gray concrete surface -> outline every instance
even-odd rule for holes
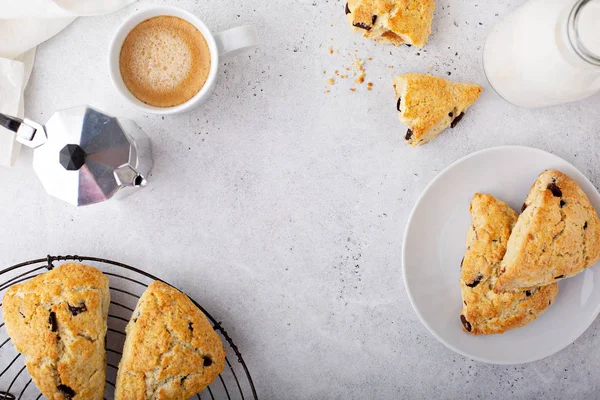
[[[107,46],[117,25],[137,8],[139,3],[108,16],[79,19],[52,40],[40,46],[31,82],[26,92],[27,116],[44,122],[55,110],[86,103],[136,120],[153,139],[156,161],[149,188],[124,201],[77,209],[46,195],[30,166],[32,153],[25,151],[15,168],[0,170],[0,208],[2,212],[0,235],[0,260],[3,266],[48,254],[81,253],[120,260],[157,274],[191,294],[223,322],[245,357],[262,399],[357,399],[598,398],[600,361],[599,320],[571,346],[546,360],[522,366],[493,366],[467,360],[444,347],[421,325],[409,303],[401,276],[401,248],[404,230],[411,208],[427,184],[446,166],[473,151],[504,144],[528,145],[556,153],[582,170],[596,186],[600,185],[598,151],[600,144],[600,96],[569,105],[539,110],[519,109],[503,101],[488,87],[481,63],[483,41],[494,24],[522,1],[439,0],[432,35],[425,49],[377,45],[350,32],[343,10],[344,1],[322,0],[276,1],[253,0],[205,1],[181,0],[169,2],[198,14],[214,32],[247,23],[258,26],[262,45],[251,53],[223,64],[215,93],[205,105],[187,114],[164,117],[143,114],[125,104],[112,86],[107,71]],[[397,119],[391,80],[395,74],[409,71],[428,72],[485,85],[485,92],[456,129],[442,134],[434,143],[411,150],[401,139],[406,129]],[[366,82],[362,85],[334,76],[351,68],[354,55],[365,60]],[[325,87],[329,77],[336,77],[335,86]]]

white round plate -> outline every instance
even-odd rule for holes
[[[600,194],[588,179],[572,165],[559,157],[537,149],[513,146],[503,146],[476,152],[456,162],[441,173],[430,183],[414,207],[406,229],[403,248],[403,275],[409,298],[419,318],[432,334],[449,348],[471,359],[494,364],[515,364],[531,362],[554,354],[574,341],[588,328],[600,312],[600,275],[596,265],[572,278],[560,281],[557,301],[535,321],[524,327],[509,331],[501,335],[472,336],[462,331],[460,315],[462,301],[460,291],[460,264],[465,250],[466,234],[471,222],[469,208],[472,196],[477,192],[490,194],[504,201],[516,210],[520,209],[531,186],[542,171],[549,169],[555,169],[567,174],[580,185],[596,209],[600,211]]]

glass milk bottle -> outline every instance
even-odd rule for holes
[[[495,27],[487,40],[484,50],[484,66],[488,81],[497,93],[506,100],[518,106],[533,108],[554,105],[583,99],[600,91],[600,0],[529,0]]]

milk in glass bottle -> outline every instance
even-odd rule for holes
[[[499,95],[513,104],[530,108],[549,106],[583,99],[600,91],[600,0],[529,0],[495,27],[487,40],[484,50],[484,68],[489,82]]]

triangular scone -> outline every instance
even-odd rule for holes
[[[506,254],[501,264],[500,276],[495,285],[495,290],[518,290],[546,285],[575,275],[597,262],[600,257],[600,225],[597,213],[580,187],[568,176],[558,171],[548,170],[540,175],[531,189],[523,206],[523,210],[509,240]]]
[[[103,399],[105,384],[106,353],[105,348],[105,337],[107,329],[107,319],[110,297],[107,277],[95,268],[75,263],[67,263],[26,282],[14,285],[7,291],[2,302],[2,309],[7,331],[16,349],[25,356],[25,365],[33,381],[46,398],[54,400],[88,400]]]
[[[431,23],[435,6],[435,0],[348,0],[344,10],[354,30],[362,32],[364,37],[372,39],[382,43],[390,43],[397,46],[404,43],[422,48],[426,44],[431,31]]]
[[[396,107],[399,113],[399,119],[409,128],[405,136],[405,140],[412,147],[424,144],[434,139],[445,129],[449,127],[454,128],[461,119],[466,111],[478,98],[482,91],[482,86],[470,83],[458,83],[446,80],[446,79],[425,74],[409,73],[395,77],[393,84],[396,95]]]
[[[139,300],[131,319],[126,328],[126,338],[118,372],[115,396],[115,400],[185,400],[202,391],[223,371],[225,363],[225,351],[221,340],[205,316],[185,294],[162,282],[156,281],[150,284]]]
[[[524,326],[534,320],[553,303],[558,293],[558,283],[525,291],[495,293],[493,289],[500,263],[505,253],[508,240],[512,229],[517,220],[517,214],[508,205],[492,196],[485,194],[475,194],[470,205],[472,224],[467,234],[467,249],[461,265],[461,291],[463,303],[460,319],[463,325],[463,330],[473,335],[502,333],[508,330]]]

